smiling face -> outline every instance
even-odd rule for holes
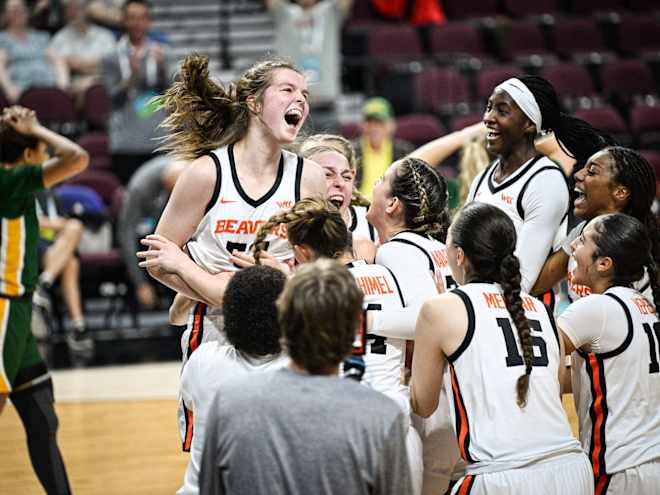
[[[529,138],[530,134],[535,135],[535,126],[506,92],[497,88],[490,97],[483,117],[483,121],[487,127],[486,148],[490,153],[501,156],[508,156],[522,143]]]
[[[303,75],[291,69],[282,68],[272,71],[270,83],[264,92],[260,103],[255,106],[260,121],[270,135],[280,144],[290,144],[295,140],[309,113],[307,82]]]
[[[585,220],[590,220],[596,216],[608,213],[614,213],[620,211],[620,207],[615,195],[620,193],[623,187],[616,182],[612,158],[606,149],[593,155],[588,161],[585,167],[575,174],[575,191],[579,194],[574,203],[574,211],[575,215]]]
[[[595,256],[597,248],[594,239],[594,231],[593,224],[589,223],[583,230],[580,236],[571,243],[574,258],[576,262],[576,267],[573,273],[573,278],[572,282],[575,284],[592,287],[599,274],[597,270],[598,260]]]
[[[332,151],[328,150],[313,154],[309,158],[323,167],[325,172],[327,188],[327,199],[342,211],[350,205],[354,183],[355,171],[351,169],[350,165],[345,156],[337,151]]]

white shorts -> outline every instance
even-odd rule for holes
[[[182,369],[191,354],[197,347],[203,343],[214,341],[218,341],[224,344],[226,339],[222,331],[223,325],[222,313],[217,308],[209,308],[202,303],[197,303],[192,309],[189,315],[186,329],[183,333],[181,338],[182,360]]]
[[[657,460],[645,463],[608,476],[604,476],[596,480],[596,495],[657,495],[660,491],[660,460]]]
[[[452,489],[452,495],[561,495],[565,494],[576,495],[594,495],[594,489],[593,472],[585,453],[570,453],[551,460],[529,465],[521,468],[502,471],[464,476]]]

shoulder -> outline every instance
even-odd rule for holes
[[[212,190],[216,179],[216,167],[214,161],[210,156],[206,155],[199,158],[193,161],[186,167],[177,181],[177,187],[180,181],[187,186],[194,185],[201,187],[199,188]]]
[[[320,196],[325,197],[326,191],[326,184],[325,173],[322,167],[317,163],[307,159],[304,159],[303,164],[303,169],[301,179],[301,196],[304,197]]]

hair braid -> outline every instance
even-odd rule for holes
[[[518,378],[516,388],[518,405],[522,408],[526,407],[529,384],[529,379],[532,371],[533,351],[532,338],[529,323],[524,312],[520,295],[521,289],[520,284],[521,280],[519,259],[511,252],[501,260],[500,267],[501,278],[500,282],[503,292],[506,307],[516,327],[523,353],[523,357],[525,365],[525,373]]]

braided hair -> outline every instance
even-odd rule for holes
[[[285,224],[287,237],[291,245],[307,245],[320,257],[337,258],[351,247],[350,234],[337,207],[325,199],[313,198],[306,198],[299,201],[290,209],[272,216],[268,221],[259,228],[252,250],[257,265],[261,254],[266,248],[266,238],[279,224]]]
[[[430,236],[445,243],[449,220],[447,209],[448,193],[446,180],[431,168],[425,160],[409,157],[400,160],[390,184],[392,196],[398,198],[404,206],[404,221],[406,229],[424,235]]]
[[[656,193],[656,177],[655,170],[643,156],[637,152],[625,147],[616,146],[605,149],[612,160],[613,178],[617,183],[629,189],[630,193],[628,202],[623,212],[636,218],[644,224],[651,242],[651,253],[655,263],[660,263],[660,233],[657,219],[651,209]]]
[[[473,201],[461,210],[451,226],[452,243],[461,248],[469,262],[470,270],[466,283],[477,280],[486,282],[497,283],[501,285],[506,308],[516,328],[522,349],[525,371],[516,381],[517,405],[522,408],[526,407],[533,357],[533,346],[530,326],[523,309],[520,284],[521,280],[519,259],[514,255],[517,238],[515,228],[510,218],[501,210],[493,205]]]
[[[658,268],[652,252],[652,244],[648,234],[648,230],[641,221],[631,216],[621,213],[601,215],[592,221],[593,233],[592,239],[596,247],[593,258],[602,257],[610,257],[613,262],[613,269],[612,284],[618,286],[631,287],[634,282],[642,278],[646,266],[651,286],[655,307],[659,309],[660,297],[660,286],[658,282]]]
[[[248,96],[255,96],[258,102],[262,102],[263,94],[270,84],[273,71],[280,69],[287,69],[300,72],[292,63],[282,59],[276,59],[259,62],[246,71],[238,82],[224,85],[215,82],[209,78],[208,57],[194,54],[186,57],[182,63],[178,79],[159,100],[168,115],[160,125],[168,131],[168,135],[164,140],[160,150],[171,152],[181,160],[193,160],[219,147],[239,141],[246,135],[250,120],[250,112],[247,103]]]
[[[532,93],[541,111],[543,129],[537,129],[537,132],[548,131],[553,131],[560,145],[565,153],[576,160],[574,171],[581,169],[591,155],[604,148],[616,144],[615,140],[607,134],[595,128],[585,121],[562,112],[559,99],[553,86],[545,79],[539,76],[526,75],[518,78]]]

